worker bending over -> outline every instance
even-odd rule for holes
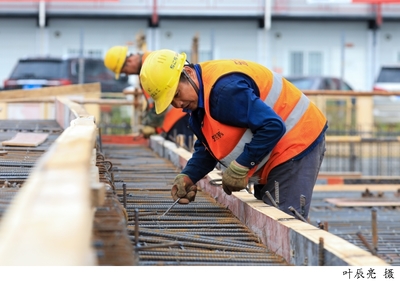
[[[185,137],[186,146],[189,146],[189,140],[193,133],[188,127],[189,116],[184,112],[171,106],[164,111],[159,115],[155,114],[154,101],[146,91],[142,91],[146,100],[146,105],[142,119],[142,127],[140,130],[144,137],[148,138],[150,135],[159,134],[168,140],[172,140],[176,135],[183,134]],[[112,46],[107,52],[104,59],[104,63],[107,68],[115,73],[115,78],[118,79],[121,73],[128,75],[139,75],[143,63],[147,57],[151,52],[138,53],[134,54],[128,53],[128,46]]]
[[[180,198],[179,203],[184,204],[194,201],[197,191],[196,183],[214,169],[219,161],[223,166],[222,187],[227,195],[246,188],[250,181],[254,184],[254,196],[268,204],[273,205],[266,192],[270,194],[281,210],[291,215],[290,206],[298,211],[303,217],[307,218],[310,206],[313,190],[325,152],[325,133],[328,126],[326,117],[302,92],[282,76],[257,63],[240,59],[224,60],[213,60],[193,65],[186,61],[186,54],[166,49],[151,52],[143,65],[140,74],[140,80],[143,88],[155,101],[156,113],[161,113],[171,105],[190,113],[189,125],[197,137],[194,147],[194,153],[181,172],[176,176],[171,191],[174,200]],[[279,199],[275,199],[275,188],[279,188]],[[306,203],[301,207],[300,198]]]

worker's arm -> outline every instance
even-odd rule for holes
[[[249,128],[253,134],[252,140],[245,146],[244,150],[236,160],[239,165],[246,167],[250,169],[259,163],[276,145],[285,133],[286,129],[284,122],[274,111],[259,98],[260,95],[254,81],[244,74],[234,73],[220,78],[216,83],[210,97],[210,108],[211,116],[220,122],[233,126],[245,128]]]
[[[188,161],[185,167],[181,173],[188,175],[191,180],[195,183],[199,181],[211,171],[216,167],[217,161],[205,148],[203,144],[197,139],[194,145],[194,152],[192,156]]]

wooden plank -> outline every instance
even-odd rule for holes
[[[94,211],[92,207],[91,188],[91,164],[96,135],[96,127],[94,121],[87,118],[79,118],[73,122],[57,139],[48,150],[38,161],[28,180],[24,183],[1,219],[0,224],[0,265],[5,266],[66,266],[97,265],[95,252],[92,246],[92,228]]]
[[[310,96],[331,96],[335,97],[339,96],[354,97],[362,97],[381,96],[391,96],[400,95],[400,92],[377,91],[353,91],[331,90],[304,90],[302,91],[305,95]]]
[[[379,198],[362,198],[358,199],[344,198],[326,198],[325,201],[333,204],[338,207],[387,207],[391,207],[400,206],[400,200],[391,199]]]
[[[327,143],[332,142],[341,142],[345,143],[352,142],[361,142],[361,136],[326,136],[326,141]]]
[[[72,100],[65,97],[57,97],[57,100],[68,107],[69,110],[73,113],[76,118],[81,117],[88,117],[90,116],[88,112],[82,106],[77,103],[73,102]]]
[[[397,184],[336,184],[332,185],[320,184],[316,184],[314,187],[314,191],[326,192],[330,191],[331,192],[337,192],[344,191],[351,192],[349,191],[357,192],[361,192],[366,191],[367,188],[370,192],[375,191],[382,191],[395,192],[399,190],[399,185]]]
[[[35,147],[41,144],[47,139],[49,134],[45,133],[30,133],[18,132],[12,139],[1,142],[3,146],[20,146]]]
[[[118,106],[131,105],[136,105],[134,106],[142,105],[142,103],[139,103],[131,100],[123,99],[96,99],[84,98],[80,99],[78,98],[70,97],[69,100],[78,104],[90,104]],[[31,98],[23,99],[24,104],[25,103],[54,103],[56,98],[60,98],[58,97],[47,97],[43,98]],[[20,99],[7,99],[2,101],[9,103],[20,103],[23,101]]]
[[[320,171],[318,175],[318,178],[336,178],[334,177],[341,178],[360,178],[362,177],[362,173],[360,172],[343,172],[345,171],[338,172],[334,172]]]
[[[24,101],[24,99],[28,99],[44,97],[52,96],[73,95],[80,95],[90,93],[101,93],[101,88],[100,83],[90,83],[86,84],[78,84],[62,86],[44,87],[44,88],[21,90],[12,90],[0,91],[0,101],[11,99],[14,101],[17,101],[17,99],[22,99],[19,101]]]

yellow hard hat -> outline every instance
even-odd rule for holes
[[[166,110],[173,100],[185,62],[187,57],[185,53],[180,54],[174,51],[166,49],[152,51],[147,57],[142,66],[140,73],[140,80],[143,90],[149,94],[153,99],[155,101],[156,113],[159,114]]]
[[[127,55],[128,51],[128,47],[124,46],[114,46],[109,49],[106,54],[104,59],[104,63],[106,67],[115,73],[115,78],[118,79],[122,68],[125,62]]]

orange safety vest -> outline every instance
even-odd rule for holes
[[[179,108],[175,108],[171,106],[168,107],[170,108],[167,108],[162,126],[162,131],[167,132],[169,132],[174,125],[182,118],[188,114],[188,113],[181,111],[183,110]]]
[[[147,57],[151,52],[152,51],[145,51],[142,55],[142,66],[144,62]]]
[[[327,122],[326,118],[320,110],[298,89],[279,74],[273,72],[261,65],[253,62],[242,60],[214,60],[198,64],[201,66],[204,91],[205,107],[205,115],[202,130],[212,154],[226,167],[242,153],[246,144],[252,140],[253,135],[250,129],[235,127],[218,122],[211,117],[209,102],[211,90],[217,80],[224,75],[231,73],[243,73],[253,79],[258,87],[260,98],[280,116],[286,125],[286,133],[272,150],[260,163],[255,165],[249,172],[249,176],[255,184],[265,184],[269,173],[276,166],[298,155],[309,147],[319,136]]]

